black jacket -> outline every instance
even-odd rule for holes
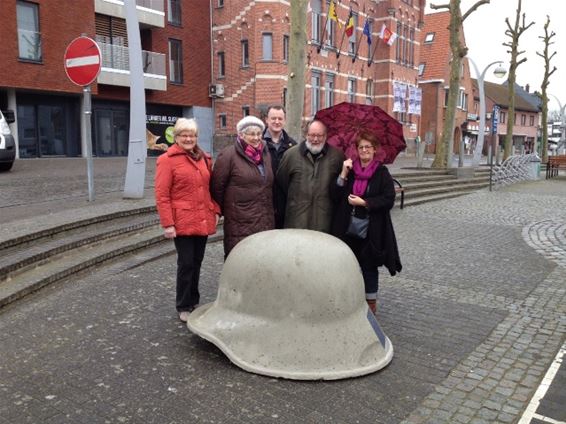
[[[288,134],[285,130],[283,130],[279,141],[279,148],[277,149],[276,145],[272,140],[271,135],[266,127],[263,136],[270,153],[273,172],[275,176],[284,153],[291,147],[295,146],[298,143],[292,138]],[[280,229],[284,228],[284,220],[286,204],[286,196],[278,185],[274,182],[273,187],[273,203],[275,214],[275,228]]]
[[[391,275],[394,275],[402,269],[394,230],[390,214],[395,200],[395,192],[393,180],[387,168],[381,164],[369,181],[366,193],[363,197],[367,201],[368,208],[356,207],[356,215],[362,217],[369,214],[369,225],[367,238],[363,240],[351,238],[345,234],[348,227],[353,206],[348,203],[347,198],[352,192],[354,181],[353,171],[349,176],[343,187],[335,183],[331,189],[331,196],[335,204],[335,213],[332,226],[332,234],[347,243],[352,249],[362,267],[385,266]]]

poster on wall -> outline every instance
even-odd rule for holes
[[[414,114],[419,115],[421,115],[421,111],[422,93],[422,89],[418,88],[415,88],[415,101],[414,110],[415,108]]]
[[[158,156],[164,152],[174,143],[173,130],[174,125],[178,117],[170,115],[148,114],[146,116],[146,130],[147,152],[148,156]]]
[[[416,92],[416,87],[412,86],[409,86],[408,91],[409,91],[408,106],[408,113],[411,114],[415,114],[415,110]]]
[[[404,108],[403,105],[402,88],[402,84],[398,82],[393,82],[394,102],[392,111],[395,112],[402,112]]]

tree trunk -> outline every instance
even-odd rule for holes
[[[302,131],[302,120],[304,109],[305,77],[305,47],[307,44],[307,36],[306,32],[307,24],[307,10],[308,0],[294,0],[291,2],[291,28],[289,52],[289,70],[287,86],[287,98],[286,100],[288,129],[290,136],[299,141],[303,138]]]

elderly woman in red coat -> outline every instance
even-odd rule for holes
[[[272,200],[272,189],[274,178],[269,151],[262,136],[264,128],[263,122],[255,116],[247,116],[238,122],[237,127],[238,136],[234,143],[220,152],[216,161],[212,178],[212,195],[220,206],[224,217],[224,252],[226,257],[238,242],[248,236],[258,232],[274,229],[274,210]]]
[[[177,253],[176,307],[181,321],[186,322],[189,314],[198,306],[200,296],[198,288],[201,264],[203,259],[208,235],[215,234],[220,212],[220,208],[212,198],[209,190],[212,165],[210,156],[197,145],[198,129],[195,119],[178,118],[173,131],[175,142],[166,152],[158,158],[155,179],[155,193],[157,208],[165,237],[174,240]]]

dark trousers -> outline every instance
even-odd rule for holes
[[[362,273],[364,281],[365,286],[366,298],[369,299],[375,299],[377,295],[378,289],[378,280],[379,276],[378,271],[378,266],[372,267],[362,268]]]
[[[176,302],[176,307],[178,312],[187,311],[199,303],[200,297],[198,288],[201,264],[203,260],[207,240],[207,236],[177,236],[174,241],[178,256],[177,263]]]

